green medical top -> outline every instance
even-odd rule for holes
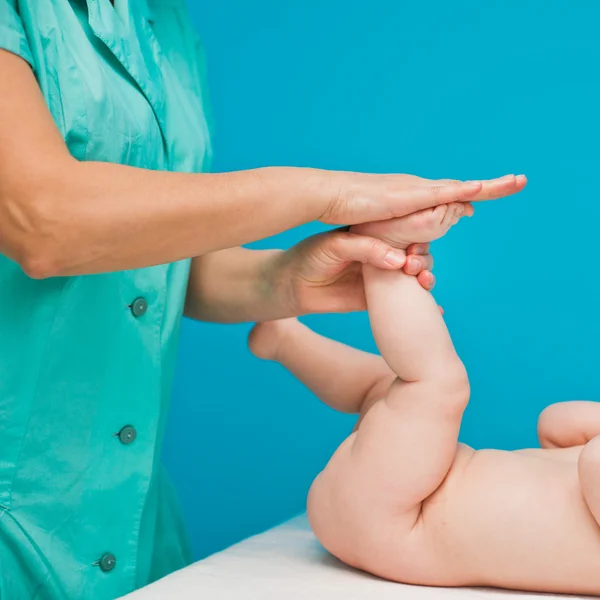
[[[190,555],[174,496],[160,466],[161,447],[190,261],[108,274],[32,280],[16,264],[0,254],[0,596],[1,600],[113,599],[189,563]],[[202,95],[202,51],[182,0],[116,0],[115,7],[107,0],[0,0],[0,46],[30,63],[54,119],[74,158],[118,163],[151,169],[189,172],[206,170],[211,151]]]

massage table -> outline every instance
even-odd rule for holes
[[[305,516],[301,516],[263,533],[250,538],[223,551],[198,562],[151,585],[126,596],[126,600],[546,600],[566,597],[527,594],[497,590],[475,589],[432,588],[411,586],[385,581],[347,567],[325,552],[312,534]]]

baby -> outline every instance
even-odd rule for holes
[[[469,381],[434,299],[411,276],[364,266],[363,273],[370,322],[381,357],[365,353],[319,336],[295,320],[259,324],[250,335],[250,349],[261,358],[279,361],[333,409],[361,414],[356,430],[343,442],[313,484],[308,497],[308,515],[315,535],[328,551],[349,565],[398,582],[435,586],[486,586],[543,592],[600,595],[600,402],[566,402],[550,406],[540,416],[538,427],[541,448],[515,451],[475,450],[457,442],[463,412],[469,400]],[[449,204],[395,221],[357,226],[354,231],[385,239],[401,249],[414,242],[428,242],[443,236],[465,211],[462,204]]]

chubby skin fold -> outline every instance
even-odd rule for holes
[[[343,442],[312,485],[308,501],[308,514],[314,532],[325,548],[344,562],[382,577],[405,583],[438,586],[488,586],[532,591],[600,595],[600,404],[593,402],[565,402],[548,407],[539,418],[538,429],[541,448],[509,452],[490,450],[476,451],[458,442],[461,419],[469,399],[469,379],[433,298],[407,274],[364,267],[365,290],[372,329],[381,357],[365,353],[320,336],[293,319],[257,325],[250,336],[250,349],[261,358],[279,361],[327,404],[340,411],[361,413],[357,429]],[[401,249],[414,242],[429,242],[442,236],[465,214],[463,204],[449,204],[394,221],[357,226],[354,231],[383,239]]]

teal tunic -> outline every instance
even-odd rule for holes
[[[17,264],[0,254],[0,596],[1,600],[112,599],[127,593],[189,563],[190,553],[173,493],[159,464],[190,261],[108,274],[31,280]],[[0,0],[0,46],[30,63],[50,111],[72,155],[81,161],[105,161],[156,170],[198,172],[206,169],[211,149],[203,102],[201,49],[182,0],[116,0],[114,8],[109,0]]]

